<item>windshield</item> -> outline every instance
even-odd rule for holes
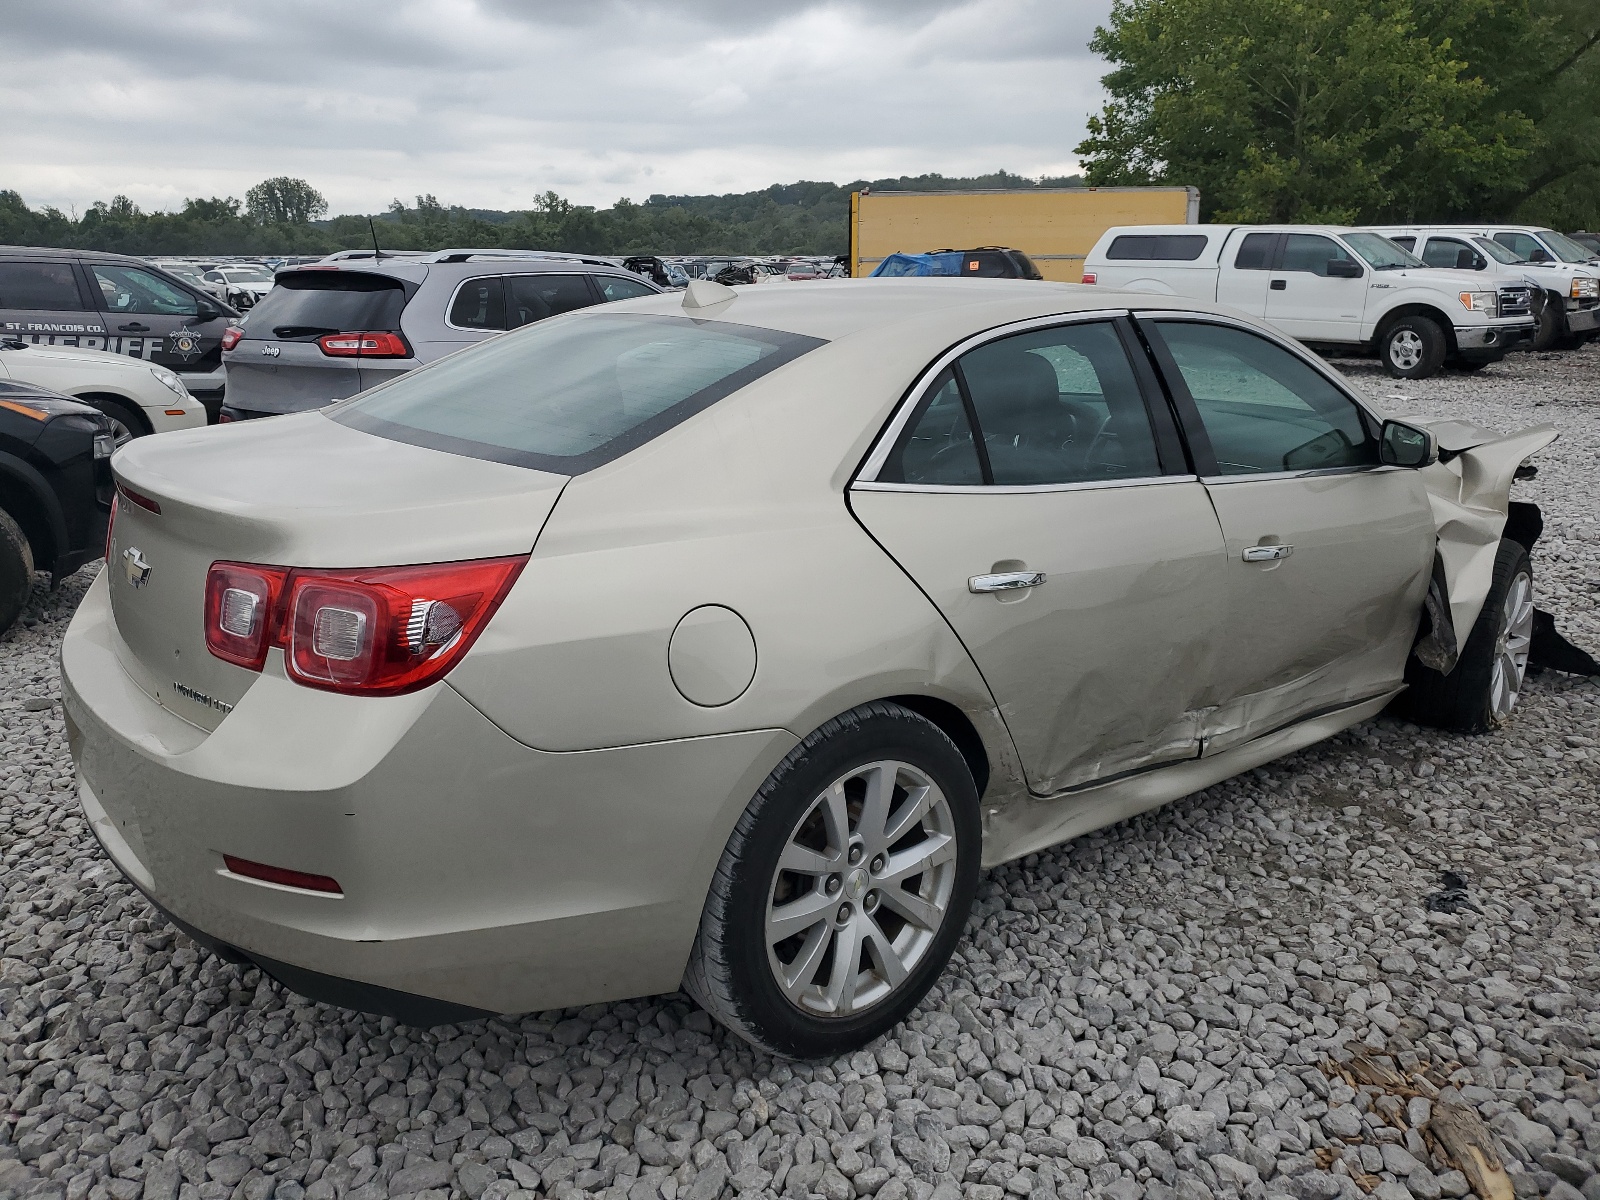
[[[1342,235],[1347,245],[1376,270],[1390,270],[1421,267],[1425,265],[1422,261],[1387,238],[1372,232],[1353,232]]]
[[[754,327],[681,317],[589,313],[552,318],[448,357],[328,410],[331,419],[376,435],[453,453],[570,475],[587,471],[632,450],[787,362],[824,343],[820,339]]]
[[[1523,259],[1501,243],[1487,237],[1475,237],[1471,239],[1474,245],[1500,263],[1510,265],[1524,264],[1528,261]]]
[[[1561,233],[1551,230],[1544,230],[1538,235],[1545,243],[1562,261],[1570,263],[1588,263],[1596,258],[1595,252]]]
[[[224,268],[221,272],[229,282],[272,282],[274,277],[272,273],[264,269],[252,267],[248,268]]]

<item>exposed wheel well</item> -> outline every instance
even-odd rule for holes
[[[37,569],[46,570],[56,559],[55,542],[49,520],[30,489],[4,473],[0,473],[0,507],[12,517],[28,539]]]
[[[125,396],[108,392],[84,392],[75,394],[74,398],[87,402],[101,401],[112,403],[125,410],[139,423],[143,433],[148,434],[154,431],[140,404]]]
[[[1449,317],[1436,308],[1422,304],[1401,305],[1382,318],[1376,331],[1374,349],[1381,352],[1382,343],[1389,331],[1397,321],[1410,316],[1420,316],[1428,318],[1438,325],[1446,340],[1447,353],[1454,354],[1458,351],[1453,323]]]
[[[884,701],[901,705],[934,723],[953,741],[967,763],[973,778],[977,794],[982,798],[990,777],[990,765],[987,752],[980,736],[970,720],[962,710],[949,702],[925,695],[885,696]]]

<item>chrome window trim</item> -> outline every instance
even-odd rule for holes
[[[503,282],[507,275],[497,274],[474,274],[459,281],[451,292],[446,304],[442,323],[446,328],[458,331],[489,335],[507,332],[506,329],[490,329],[479,327],[464,327],[452,323],[449,318],[453,310],[460,291],[469,283],[482,279],[499,279]],[[504,311],[504,296],[501,304]]]
[[[852,491],[971,494],[976,495],[1028,495],[1061,492],[1099,490],[1137,486],[1158,486],[1170,484],[1202,482],[1197,475],[1159,475],[1113,480],[1034,485],[956,485],[861,481],[852,485]]]
[[[1367,473],[1384,473],[1413,469],[1380,463],[1373,464],[1311,469],[1300,471],[1265,472],[1248,474],[1205,476],[1200,481],[1208,487],[1250,482],[1316,478],[1321,477]]]
[[[968,351],[997,340],[1019,333],[1098,320],[1107,320],[1129,315],[1129,310],[1125,307],[1069,313],[1059,313],[1011,322],[973,334],[945,351],[920,373],[906,393],[894,414],[881,432],[850,486],[877,482],[877,477],[905,426],[931,384],[944,369]],[[903,485],[910,490],[924,490],[923,485]],[[994,489],[979,485],[969,490],[989,491]],[[950,488],[956,485],[929,485],[931,487]],[[894,484],[892,490],[902,490],[902,485]]]

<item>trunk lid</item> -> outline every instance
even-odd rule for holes
[[[429,450],[359,432],[312,412],[300,415],[137,439],[118,452],[112,466],[120,484],[161,507],[158,514],[120,498],[108,564],[110,590],[124,667],[147,694],[193,725],[213,730],[259,675],[218,659],[206,647],[203,622],[204,581],[213,561],[226,560],[278,566],[339,568],[447,562],[528,553],[568,477]],[[278,651],[272,652],[266,670],[282,670]]]
[[[365,390],[358,358],[336,358],[325,355],[315,341],[292,341],[246,337],[225,355],[227,404],[234,409],[271,413],[290,413],[320,408]]]

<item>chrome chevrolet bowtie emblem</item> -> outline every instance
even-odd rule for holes
[[[151,565],[137,547],[130,547],[123,553],[124,568],[129,584],[136,589],[144,586],[148,581],[151,571]]]

